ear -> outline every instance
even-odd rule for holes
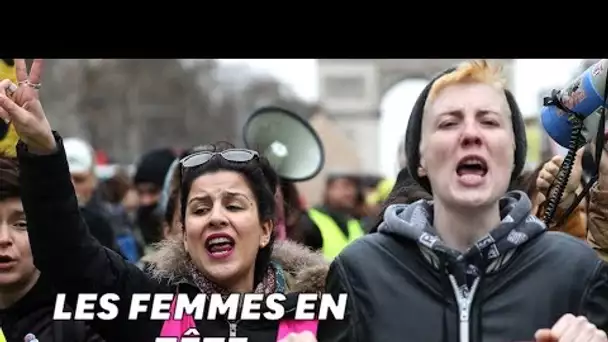
[[[420,160],[420,165],[417,169],[417,173],[418,177],[426,177],[427,175],[426,167],[426,163],[424,159],[422,157]]]
[[[421,139],[418,150],[419,150],[419,156],[420,164],[417,169],[417,173],[418,177],[425,177],[427,176],[426,165],[426,161],[424,157],[423,156],[423,152],[425,148],[425,140]]]
[[[270,239],[272,232],[274,228],[274,222],[271,220],[266,220],[261,224],[262,233],[260,236],[259,246],[262,248],[266,247],[270,241]]]
[[[188,244],[188,240],[186,232],[184,231],[182,235],[183,237],[183,242],[185,251],[189,253]]]

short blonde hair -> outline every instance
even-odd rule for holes
[[[490,85],[500,89],[504,90],[506,86],[506,80],[502,72],[502,67],[499,65],[493,65],[485,60],[474,60],[464,62],[457,67],[453,72],[443,75],[434,82],[429,92],[427,99],[427,103],[435,98],[440,91],[451,85],[466,83],[482,83]]]

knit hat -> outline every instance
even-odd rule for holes
[[[177,157],[176,153],[172,150],[167,148],[168,149],[159,149],[148,152],[143,156],[138,165],[134,178],[134,184],[151,183],[155,185],[160,189],[162,189],[164,184],[166,174],[167,174],[172,164]]]
[[[415,103],[410,116],[406,132],[406,138],[405,150],[407,158],[407,164],[411,177],[419,183],[427,191],[432,194],[431,186],[427,177],[420,177],[418,174],[418,168],[420,165],[420,153],[419,148],[421,137],[422,117],[427,98],[434,82],[443,76],[456,70],[456,68],[450,68],[437,76],[424,88]],[[512,114],[512,123],[516,145],[514,157],[514,167],[512,173],[511,180],[516,179],[524,169],[527,152],[527,145],[525,129],[525,124],[522,115],[513,95],[509,90],[505,90],[506,98]]]

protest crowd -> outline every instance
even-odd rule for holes
[[[43,73],[46,61],[3,60],[0,84],[0,342],[157,341],[158,337],[180,338],[194,329],[203,337],[246,337],[249,342],[386,342],[391,341],[452,342],[607,342],[608,322],[608,149],[598,148],[591,139],[577,148],[570,174],[563,180],[559,169],[570,160],[560,154],[542,162],[535,170],[525,170],[527,145],[524,121],[515,96],[505,85],[500,68],[484,60],[466,61],[434,77],[419,95],[403,133],[403,145],[399,148],[401,169],[396,180],[345,172],[330,173],[326,178],[321,203],[313,205],[298,191],[297,182],[314,176],[318,169],[293,178],[276,164],[276,148],[241,147],[241,141],[209,141],[202,136],[193,146],[154,148],[137,157],[132,167],[117,167],[108,175],[100,174],[100,157],[88,140],[64,135],[48,122],[51,115],[40,95],[46,91]],[[198,319],[190,315],[154,321],[143,313],[135,320],[128,319],[133,294],[230,295],[236,293],[285,294],[283,318],[250,320],[235,318]],[[54,320],[57,294],[65,294],[66,311],[79,312],[79,294],[117,294],[116,318]],[[299,294],[348,294],[343,318],[302,320],[296,317]],[[564,182],[557,202],[553,203],[555,183]]]

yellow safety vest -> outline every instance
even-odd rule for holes
[[[0,327],[0,342],[7,342],[7,340],[4,334],[2,329]]]
[[[347,221],[348,238],[343,232],[334,220],[328,215],[316,209],[310,209],[308,212],[309,217],[319,229],[322,237],[323,244],[322,253],[328,260],[332,260],[351,242],[364,235],[364,232],[358,220],[352,219]]]

